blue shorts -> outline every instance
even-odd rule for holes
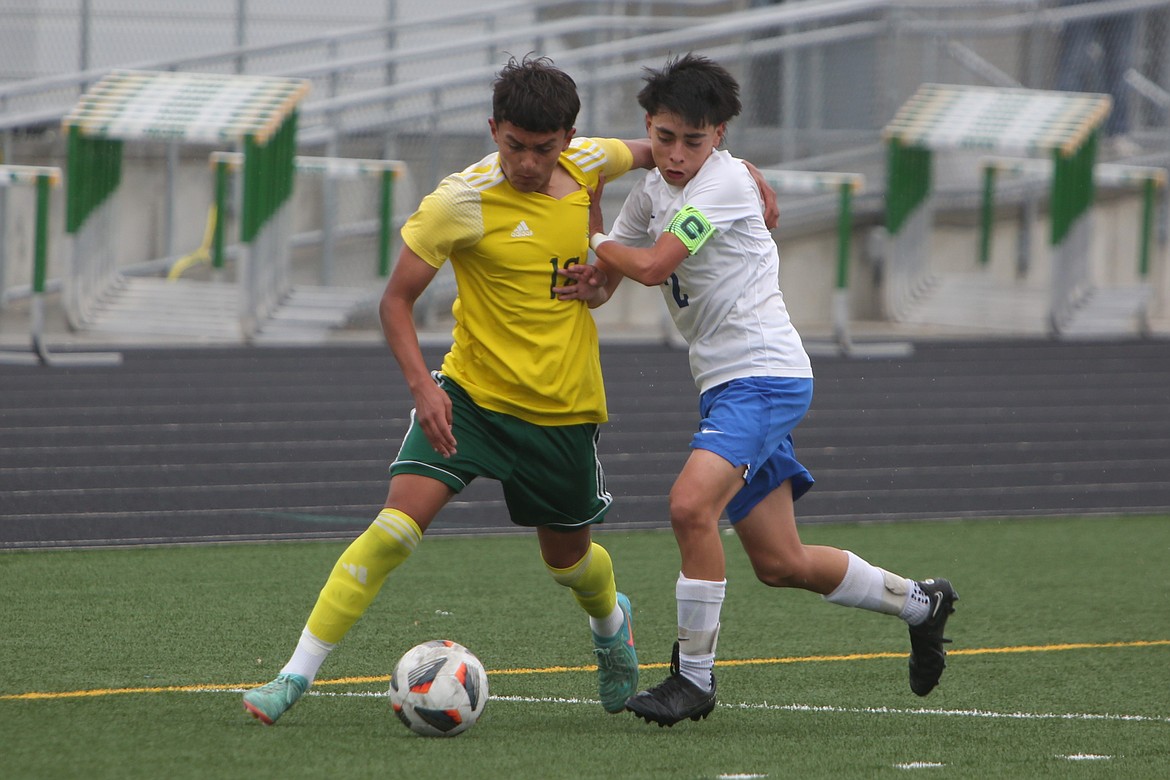
[[[814,481],[807,469],[796,460],[791,433],[807,412],[813,395],[813,380],[809,378],[749,377],[730,381],[704,392],[700,397],[701,423],[691,442],[691,448],[714,452],[735,466],[746,465],[745,485],[728,504],[726,511],[732,524],[741,520],[769,494],[787,480],[791,480],[794,500],[798,499],[811,488]]]

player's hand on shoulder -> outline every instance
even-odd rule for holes
[[[759,190],[763,206],[763,216],[766,227],[770,230],[777,228],[780,213],[776,194],[774,190],[768,183],[755,165],[745,160],[741,162],[743,163],[751,175]]]

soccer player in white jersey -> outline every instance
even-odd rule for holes
[[[900,616],[910,627],[909,675],[912,692],[924,697],[937,685],[945,665],[944,627],[958,597],[948,580],[914,581],[878,568],[849,551],[801,543],[793,503],[814,484],[810,473],[796,460],[791,433],[809,408],[814,384],[810,361],[789,318],[779,284],[779,252],[761,216],[761,202],[750,177],[728,152],[720,150],[729,121],[741,111],[737,82],[721,65],[691,53],[648,73],[637,99],[644,110],[655,166],[627,198],[608,235],[601,233],[600,188],[593,192],[590,231],[597,264],[566,269],[581,290],[594,285],[611,292],[623,276],[660,288],[676,325],[688,343],[691,370],[700,394],[700,423],[691,443],[692,452],[669,493],[670,519],[681,555],[681,571],[676,583],[678,635],[667,680],[628,699],[625,706],[640,717],[663,726],[706,717],[717,703],[713,666],[725,588],[725,558],[717,524],[725,511],[760,581],[770,586],[800,588],[822,594],[831,603]]]

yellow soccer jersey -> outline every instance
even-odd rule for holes
[[[506,181],[495,152],[462,172],[447,177],[427,196],[402,228],[403,241],[420,257],[437,268],[450,259],[459,291],[452,310],[455,320],[452,348],[443,360],[442,371],[463,387],[478,405],[541,425],[562,425],[606,421],[607,413],[596,327],[584,301],[559,301],[550,289],[563,283],[555,269],[588,261],[588,194],[585,187],[596,187],[600,174],[611,180],[627,172],[634,162],[629,148],[620,140],[577,138],[560,157],[560,164],[582,187],[560,200],[540,193],[520,193]]]

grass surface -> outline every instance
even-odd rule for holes
[[[627,715],[607,716],[597,702],[587,622],[570,597],[544,572],[533,536],[430,539],[390,578],[375,604],[331,656],[312,691],[274,727],[267,728],[243,714],[238,690],[270,680],[287,659],[320,586],[344,545],[320,543],[2,554],[3,628],[0,636],[0,763],[5,777],[263,777],[672,778],[764,777],[839,778],[918,775],[941,777],[1166,777],[1170,754],[1170,519],[1154,517],[828,526],[803,528],[804,541],[848,548],[876,564],[914,578],[949,576],[962,596],[948,632],[955,640],[941,687],[925,699],[910,694],[906,680],[907,631],[895,618],[836,607],[807,592],[770,590],[755,581],[737,541],[727,537],[729,583],[719,650],[720,708],[706,721],[659,729]],[[451,638],[473,648],[488,668],[492,698],[481,721],[465,735],[448,740],[416,738],[392,717],[384,695],[389,673],[402,651],[431,638]],[[632,597],[644,685],[661,680],[673,637],[677,552],[669,532],[602,532],[597,537],[614,555],[620,587]]]

